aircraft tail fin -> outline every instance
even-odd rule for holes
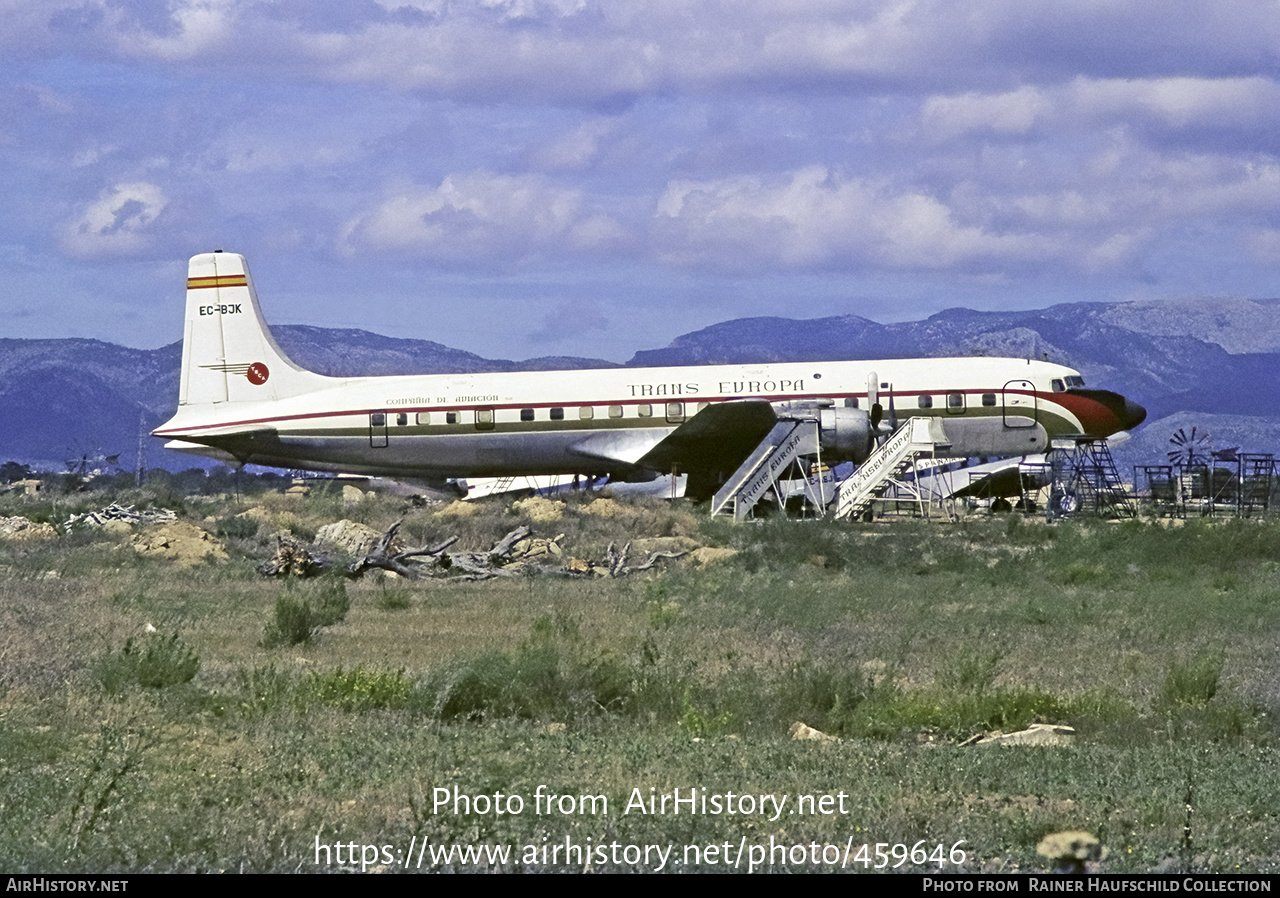
[[[330,379],[302,368],[289,359],[274,340],[264,320],[244,256],[216,251],[191,257],[189,264],[179,405],[277,400],[326,386]]]

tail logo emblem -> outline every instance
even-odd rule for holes
[[[249,382],[255,385],[262,385],[269,379],[270,373],[267,365],[261,362],[255,362],[250,364],[234,364],[204,365],[199,367],[207,369],[220,371],[226,373],[245,376]]]

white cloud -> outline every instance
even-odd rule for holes
[[[61,244],[66,251],[75,256],[97,256],[135,253],[146,247],[151,237],[151,227],[168,205],[168,199],[158,186],[145,182],[121,183],[105,192],[78,217],[64,226],[61,233]]]
[[[1038,119],[1049,110],[1050,104],[1043,91],[1029,84],[1014,91],[994,95],[966,94],[958,96],[934,96],[926,99],[921,110],[921,127],[930,141],[946,141],[971,132],[989,132],[999,135],[1024,135],[1034,127]]]
[[[166,59],[187,59],[211,52],[215,52],[236,35],[239,3],[235,0],[181,0],[172,7],[171,15],[179,33],[174,38],[156,38],[149,42],[149,48],[153,54]]]
[[[744,270],[768,266],[836,268],[871,264],[897,269],[935,269],[975,263],[981,266],[1049,252],[1048,243],[1033,234],[995,234],[975,225],[957,223],[951,209],[936,197],[863,179],[839,177],[820,165],[795,171],[784,181],[770,181],[752,176],[700,182],[672,182],[657,203],[655,225],[664,258],[677,264]]]
[[[448,176],[436,187],[413,186],[399,191],[347,224],[341,243],[352,254],[368,251],[455,263],[489,262],[502,265],[521,264],[543,255],[588,250],[617,243],[625,235],[620,225],[601,213],[585,210],[580,191],[555,186],[534,175],[512,176],[480,172]]]
[[[1162,77],[1142,79],[1097,79],[1078,77],[1066,83],[1040,86],[1027,84],[1013,91],[994,94],[972,93],[930,96],[921,105],[920,127],[925,137],[937,143],[970,134],[1024,135],[1036,128],[1060,133],[1064,129],[1090,129],[1114,126],[1154,126],[1173,131],[1200,128],[1259,130],[1280,125],[1280,82],[1260,76],[1220,78],[1204,77]]]

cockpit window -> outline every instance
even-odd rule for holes
[[[1074,375],[1065,377],[1066,384],[1068,388],[1085,388],[1085,383],[1083,376]]]
[[[1053,392],[1064,392],[1066,388],[1062,379],[1054,378],[1051,382],[1051,387]]]

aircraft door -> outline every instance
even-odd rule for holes
[[[369,431],[370,447],[375,448],[386,448],[389,443],[387,414],[383,412],[370,413],[369,420]]]
[[[1036,425],[1038,406],[1035,385],[1029,381],[1017,380],[1006,383],[1003,389],[1003,419],[1005,427],[1016,428],[1034,427]]]

